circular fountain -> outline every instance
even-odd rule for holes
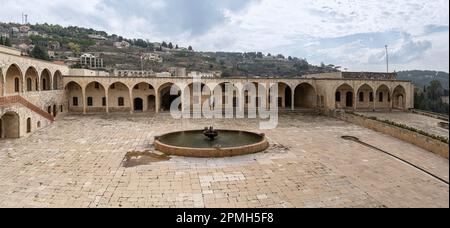
[[[199,130],[175,132],[155,137],[154,144],[156,149],[166,154],[178,156],[212,158],[227,157],[250,154],[261,152],[265,150],[270,146],[264,134],[259,134],[245,131],[223,130],[216,130],[211,127],[203,130]]]

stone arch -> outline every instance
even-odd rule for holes
[[[136,111],[155,111],[156,109],[156,94],[154,86],[149,83],[145,82],[139,82],[132,87],[132,96],[134,104],[135,104],[134,109]],[[137,105],[138,107],[135,106]]]
[[[356,108],[359,109],[373,109],[375,100],[374,97],[374,92],[373,88],[369,85],[367,84],[363,84],[358,88],[356,96],[357,97],[356,104]]]
[[[302,83],[297,86],[296,87],[294,91],[294,104],[295,108],[315,108],[317,103],[316,100],[317,99],[316,94],[316,89],[311,84],[307,83]]]
[[[401,85],[397,85],[399,86],[395,87],[392,94],[393,94],[393,108],[398,109],[405,110],[406,108],[406,89]]]
[[[68,99],[68,111],[71,112],[83,112],[83,103],[84,105],[82,86],[76,82],[72,81],[70,81],[65,85],[65,89]]]
[[[170,110],[171,106],[171,105],[175,100],[181,96],[181,91],[182,91],[180,87],[173,83],[165,83],[158,88],[159,100],[158,102],[157,100],[157,110],[168,111]],[[171,90],[172,86],[176,86],[173,88],[175,88],[179,91],[178,95],[171,95]]]
[[[278,96],[277,101],[276,101],[279,108],[286,108],[291,109],[292,105],[292,90],[288,83],[280,82],[272,86],[271,89],[274,87],[274,86],[278,86]],[[271,90],[269,91],[269,97],[271,94]]]
[[[259,100],[257,94],[258,96],[258,84],[255,82],[248,82],[243,85],[241,92],[244,104],[244,108],[248,108],[246,109],[252,108],[257,109],[258,107],[258,103],[257,101]]]
[[[1,138],[19,138],[20,136],[20,117],[18,113],[11,111],[12,112],[7,112],[1,116],[0,121],[0,134]]]
[[[130,88],[125,84],[121,82],[116,82],[109,85],[108,90],[108,101],[109,111],[112,112],[130,112],[132,107],[132,104],[130,98]]]
[[[222,104],[222,110],[225,110],[228,106],[232,105],[233,109],[233,113],[239,106],[239,96],[240,96],[238,88],[232,83],[230,82],[222,82],[218,84],[217,84],[213,90],[214,101],[217,105]],[[227,84],[230,90],[231,89],[233,90],[231,91],[227,91]],[[215,107],[220,109],[220,106],[215,106]],[[222,97],[219,96],[221,95]]]
[[[27,92],[38,91],[39,85],[39,75],[37,70],[33,67],[29,67],[26,72],[25,75],[25,89]]]
[[[55,72],[53,78],[53,90],[62,90],[63,88],[63,82],[62,73],[58,70],[56,71]]]
[[[375,103],[376,109],[388,109],[390,108],[391,100],[391,95],[390,90],[388,86],[384,84],[381,84],[377,89],[376,93],[375,94]]]
[[[22,71],[17,64],[11,64],[13,65],[9,66],[6,72],[5,79],[5,86],[6,94],[19,94],[23,92],[23,75]]]
[[[86,107],[86,112],[106,112],[106,105],[103,101],[104,97],[106,100],[106,90],[105,88],[100,82],[96,81],[91,81],[90,83],[86,85],[85,89]]]
[[[204,102],[210,99],[212,93],[210,88],[209,87],[209,86],[204,83],[198,82],[194,82],[189,84],[184,88],[184,94],[185,98],[189,98],[190,110],[193,111],[194,106],[199,106],[201,109],[196,111],[202,111]],[[200,89],[199,91],[197,90]]]
[[[354,104],[354,91],[353,87],[346,83],[345,83],[337,87],[337,88],[335,92],[335,101],[336,107],[337,109],[346,108],[352,108]]]
[[[51,79],[52,77],[50,71],[48,69],[44,69],[41,74],[40,85],[41,83],[41,91],[47,91],[51,90]]]

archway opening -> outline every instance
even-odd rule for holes
[[[25,76],[26,80],[26,90],[27,92],[36,91],[38,90],[38,85],[37,81],[39,80],[38,73],[35,68],[31,67],[30,66],[26,72]]]
[[[22,73],[20,69],[17,65],[13,64],[8,69],[6,73],[5,79],[6,81],[5,85],[6,89],[6,94],[17,94],[23,92],[22,85],[23,81],[22,77],[23,79]]]
[[[141,110],[137,110],[135,106],[135,110],[137,111],[152,111],[154,112],[156,110],[155,105],[155,99],[151,100],[148,98],[152,97],[154,98],[156,94],[155,91],[154,87],[150,84],[144,82],[134,85],[132,91],[133,96],[133,100],[137,99],[135,98],[139,98],[143,101],[142,108]]]
[[[394,89],[393,94],[394,99],[393,102],[393,108],[403,110],[407,109],[406,108],[406,99],[405,101],[406,95],[406,91],[404,87],[400,85]]]
[[[375,99],[376,105],[376,109],[389,109],[390,107],[391,101],[391,97],[390,90],[386,85],[382,85],[378,87],[378,88],[375,95],[376,95]]]
[[[172,83],[166,83],[166,84],[160,87],[160,108],[158,108],[162,111],[170,111],[171,106],[174,101],[181,96],[181,90],[179,87]],[[172,95],[171,93],[171,89],[173,85],[178,92],[178,94],[176,95]],[[181,104],[179,108],[180,110],[181,108]]]
[[[206,84],[197,82],[196,83],[192,83],[187,86],[184,92],[185,96],[189,96],[190,110],[193,111],[195,106],[200,108],[199,110],[195,110],[197,112],[202,112],[204,102],[211,98],[211,91],[209,87]]]
[[[316,94],[315,90],[313,86],[307,83],[302,83],[296,87],[294,94],[294,102],[295,108],[308,109],[315,108],[316,103]]]
[[[46,91],[51,90],[51,72],[50,74],[49,70],[45,69],[41,74],[41,89],[42,91]]]
[[[53,78],[53,90],[62,90],[63,85],[62,82],[63,84],[62,76],[61,72],[59,70],[55,72]]]
[[[84,102],[82,98],[83,97],[82,92],[82,88],[78,83],[71,81],[66,85],[65,89],[68,99],[68,111],[71,112],[76,112],[78,113],[83,111],[83,102]]]
[[[277,102],[277,106],[282,109],[286,109],[284,108],[290,109],[292,106],[292,91],[290,87],[290,86],[285,83],[277,83],[276,85],[272,86],[269,92],[269,97],[271,98],[272,93],[272,89],[274,86],[278,86],[278,96],[274,102]],[[271,101],[272,102],[270,98],[269,100],[269,105]]]
[[[358,89],[357,96],[358,97],[356,103],[357,109],[361,109],[366,110],[375,108],[374,107],[374,92],[372,88],[368,84],[364,84]]]
[[[109,111],[112,112],[129,112],[133,109],[131,109],[132,101],[130,101],[130,94],[128,86],[120,82],[115,82],[109,86],[108,94],[109,98],[108,101]]]
[[[237,87],[233,84],[229,82],[225,82],[219,84],[215,86],[212,92],[213,100],[212,104],[214,109],[219,110],[225,111],[229,115],[233,114],[233,115],[237,113],[240,107],[240,103],[241,101],[239,95],[243,92],[242,98],[244,103],[241,107],[245,108],[245,105],[250,105],[250,96],[257,96],[249,93],[246,89],[248,90],[251,88],[245,88],[248,86],[244,86],[242,91],[239,91]],[[211,96],[211,91],[208,87],[203,96]]]
[[[354,91],[352,87],[351,86],[347,84],[343,84],[336,89],[335,98],[336,109],[347,108],[351,108],[353,107],[354,99]]]
[[[20,136],[20,120],[19,115],[15,112],[7,112],[0,118],[1,126],[1,138],[19,138]]]
[[[85,92],[87,105],[86,110],[86,112],[106,112],[106,105],[103,101],[103,99],[106,95],[106,91],[104,87],[101,83],[94,81],[95,82],[90,82],[86,87]]]

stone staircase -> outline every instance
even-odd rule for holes
[[[52,122],[55,120],[53,116],[52,115],[33,104],[21,96],[20,95],[16,95],[14,96],[0,97],[0,107],[1,107],[13,104],[20,104],[25,107],[34,112],[51,121]]]

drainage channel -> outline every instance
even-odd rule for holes
[[[360,144],[370,148],[381,152],[390,156],[407,164],[415,168],[442,182],[448,185],[449,185],[449,182],[439,177],[416,165],[397,156],[381,149],[371,145],[362,141],[358,138],[353,136],[342,136],[341,138],[345,140],[352,141]]]

